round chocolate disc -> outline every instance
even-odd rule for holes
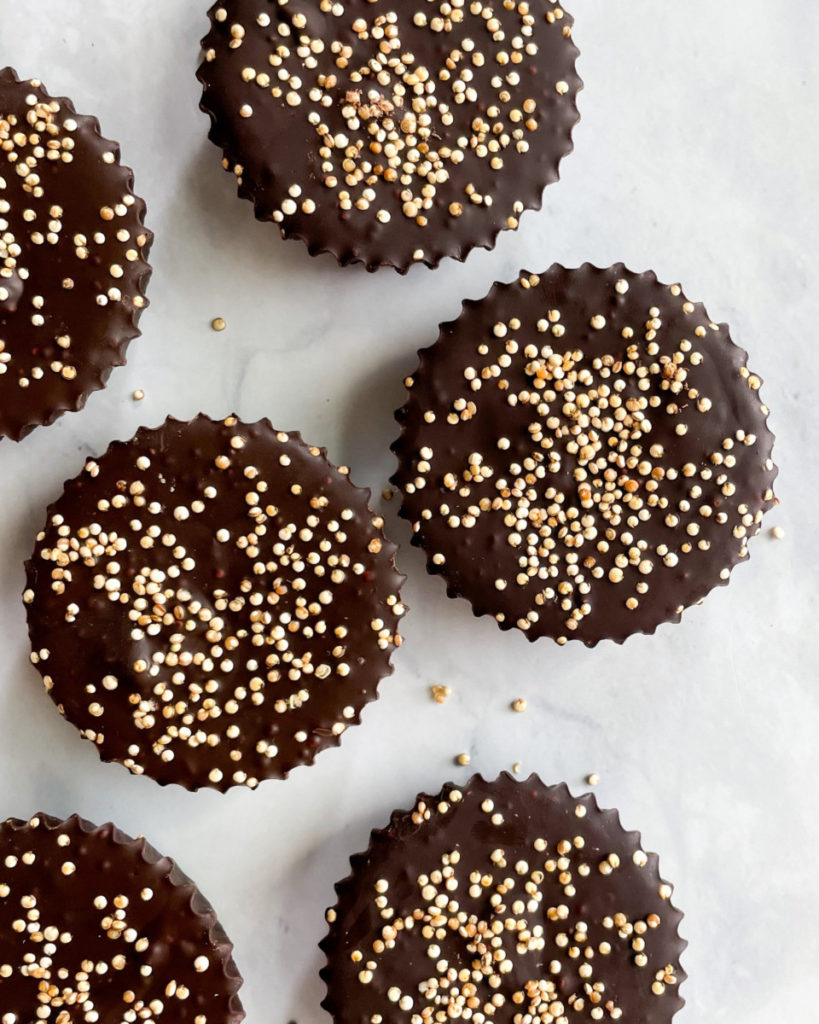
[[[64,821],[40,813],[28,821],[8,820],[0,826],[0,1018],[3,1024],[28,1024],[45,1020],[60,1024],[81,1024],[170,1020],[183,1024],[239,1024],[245,1017],[237,994],[242,981],[232,957],[232,946],[210,906],[188,877],[168,858],[161,856],[141,838],[134,841],[111,824],[97,827],[75,815]]]
[[[428,571],[443,575],[449,595],[468,598],[476,615],[492,614],[503,629],[518,627],[531,640],[547,635],[562,643],[574,637],[592,646],[605,637],[621,642],[635,632],[651,633],[664,621],[678,621],[684,608],[700,601],[715,585],[727,583],[733,566],[747,557],[747,540],[759,531],[763,513],[773,505],[772,435],[766,425],[768,411],[759,398],[760,379],[746,368],[746,354],[732,343],[727,326],[713,324],[702,305],[687,301],[678,285],[660,285],[653,273],[633,274],[621,264],[602,270],[587,264],[573,271],[556,265],[542,275],[523,274],[513,285],[496,284],[485,300],[465,302],[459,320],[442,325],[438,343],[421,352],[418,370],[408,381],[408,403],[396,414],[404,429],[394,446],[400,465],[393,479],[403,493],[402,515],[413,524],[413,542],[426,550]]]
[[[147,259],[153,235],[143,227],[145,204],[132,193],[132,170],[120,164],[118,145],[101,136],[97,119],[77,114],[70,100],[50,97],[39,80],[20,81],[11,68],[0,70],[0,435],[19,440],[38,425],[51,423],[65,411],[81,409],[90,393],[104,386],[113,367],[124,364],[128,342],[139,334],[136,323],[147,302],[143,294],[151,271]]]
[[[667,1024],[683,1004],[677,989],[686,976],[678,960],[687,943],[677,934],[682,915],[670,902],[671,888],[659,875],[657,855],[643,852],[638,832],[624,832],[616,810],[601,811],[591,794],[575,799],[565,785],[545,786],[535,774],[520,783],[505,773],[491,783],[476,775],[463,787],[447,784],[439,796],[420,795],[413,810],[395,812],[387,829],[372,832],[369,851],[351,858],[352,874],[336,886],[338,902],[326,915],[331,929],[321,945],[329,961],[322,973],[328,992],[323,1004],[337,1024],[448,1024],[452,1020],[496,1021],[500,1024],[562,1024],[609,1021]]]
[[[219,423],[201,415],[188,424],[171,419],[158,429],[141,429],[130,442],[115,442],[101,458],[91,461],[50,508],[27,569],[26,601],[34,662],[59,710],[96,745],[103,760],[121,762],[135,773],[194,789],[208,785],[224,790],[236,784],[254,788],[262,778],[285,777],[293,766],[312,762],[317,752],[338,742],[347,726],[358,722],[362,706],[377,697],[378,682],[391,672],[391,653],[402,642],[397,630],[404,609],[398,595],[403,578],[394,567],[394,547],[383,537],[381,519],[368,508],[369,491],[353,486],[345,469],[332,467],[321,448],[307,446],[298,435],[274,431],[267,419],[248,425],[231,416]]]
[[[501,229],[516,228],[522,211],[540,207],[544,188],[557,179],[560,160],[572,149],[571,132],[578,119],[576,98],[582,84],[574,68],[578,52],[571,39],[573,20],[555,0],[451,3],[414,0],[397,6],[381,0],[222,0],[210,10],[212,28],[203,42],[205,60],[197,74],[204,88],[201,106],[211,117],[210,137],[224,152],[223,166],[235,174],[240,196],[253,202],[257,218],[276,222],[283,236],[303,239],[312,254],[330,252],[341,264],[364,263],[370,271],[386,265],[403,272],[416,261],[434,268],[445,255],[461,260],[476,246],[492,248]]]

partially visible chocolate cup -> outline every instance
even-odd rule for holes
[[[112,369],[124,363],[128,343],[140,333],[137,324],[146,305],[145,290],[151,271],[147,260],[153,236],[144,226],[145,202],[134,195],[132,170],[120,163],[119,145],[102,136],[97,118],[78,114],[70,100],[51,96],[38,79],[20,80],[11,68],[0,69],[0,435],[18,441],[38,425],[51,423],[65,411],[81,409],[91,392],[103,388]]]
[[[540,208],[545,187],[557,179],[560,160],[572,150],[572,131],[578,120],[576,97],[582,85],[575,68],[578,52],[572,40],[573,19],[556,0],[494,4],[472,3],[437,6],[415,0],[393,6],[381,0],[351,0],[342,4],[309,0],[220,0],[210,9],[211,29],[203,41],[204,60],[197,74],[203,88],[201,107],[211,118],[210,139],[223,151],[223,167],[234,175],[240,196],[252,201],[257,219],[276,223],[283,237],[302,239],[312,255],[328,252],[341,264],[363,263],[369,271],[389,266],[404,274],[414,262],[436,267],[444,256],[463,260],[474,247],[493,248],[500,230],[516,228],[523,211]]]
[[[83,1024],[169,1020],[182,1024],[239,1024],[245,1018],[238,995],[242,980],[232,957],[232,946],[209,903],[173,861],[157,853],[143,838],[132,839],[111,824],[96,826],[76,815],[65,820],[39,813],[27,821],[11,819],[0,825],[0,1016],[4,1024],[28,1024],[34,1020]]]
[[[323,1005],[337,1024],[443,1024],[454,1019],[496,1020],[518,1024],[559,1024],[613,1021],[668,1024],[684,1003],[678,990],[686,975],[679,962],[686,943],[678,934],[682,914],[670,903],[671,886],[660,877],[657,855],[643,851],[638,833],[623,830],[616,810],[602,811],[591,794],[574,798],[565,785],[545,786],[536,775],[519,782],[505,772],[493,782],[476,775],[462,787],[448,783],[438,795],[420,795],[411,811],[395,811],[386,829],[373,831],[368,852],[351,857],[351,875],[336,885],[337,904],[328,911],[329,933],[320,945],[328,960],[321,973],[328,989]]]

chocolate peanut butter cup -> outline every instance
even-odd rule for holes
[[[133,772],[190,788],[255,786],[266,777],[283,778],[296,765],[311,763],[318,751],[338,743],[346,727],[358,723],[363,705],[377,697],[378,681],[391,673],[391,653],[402,641],[397,629],[404,610],[398,594],[403,580],[392,561],[396,549],[382,535],[382,520],[368,507],[369,491],[353,486],[344,467],[331,466],[322,449],[306,445],[297,434],[275,431],[266,419],[249,425],[232,416],[220,423],[201,415],[187,424],[171,419],[158,429],[141,429],[130,442],[114,442],[100,459],[91,459],[50,508],[27,569],[26,602],[34,662],[60,712],[96,745],[103,760],[121,762]]]
[[[672,887],[660,878],[657,855],[642,851],[639,833],[623,831],[616,810],[601,811],[591,794],[575,799],[565,785],[545,786],[535,774],[520,783],[505,772],[492,783],[476,775],[463,787],[448,784],[438,796],[419,795],[413,811],[396,811],[386,829],[373,831],[368,852],[351,857],[352,874],[336,886],[338,902],[326,915],[331,929],[321,945],[327,957],[325,1006],[337,1024],[445,1024],[454,1019],[516,1024],[561,1024],[602,1021],[668,1024],[683,1004],[678,988],[686,976],[679,961],[686,944],[677,931],[682,915],[670,902]]]
[[[143,226],[145,203],[133,195],[133,172],[120,163],[119,145],[101,136],[97,119],[78,114],[68,99],[51,97],[39,80],[19,80],[11,68],[0,70],[0,434],[18,441],[38,425],[49,424],[65,411],[81,409],[90,393],[104,386],[113,367],[124,364],[128,343],[139,334],[137,323],[147,302],[144,292],[152,268],[146,263],[153,235]]]
[[[65,821],[41,813],[28,821],[8,820],[0,826],[0,1018],[4,1024],[24,1024],[46,1020],[61,1024],[101,1024],[170,1020],[183,1024],[239,1024],[245,1017],[237,994],[242,981],[232,957],[232,946],[209,903],[172,860],[157,853],[143,838],[132,839],[110,824],[97,827],[75,815]]]
[[[397,5],[378,0],[223,0],[210,8],[211,30],[203,41],[205,59],[197,74],[203,86],[201,107],[211,118],[210,138],[223,152],[223,166],[235,175],[240,196],[253,202],[257,219],[276,222],[284,238],[302,238],[312,255],[329,251],[341,264],[362,263],[370,270],[389,265],[403,273],[416,261],[434,268],[446,255],[462,261],[474,246],[492,248],[501,229],[516,228],[523,210],[540,208],[544,188],[557,179],[559,162],[572,148],[571,133],[578,120],[576,98],[582,84],[574,68],[578,52],[571,38],[573,20],[556,0],[448,3],[413,0]]]
[[[425,549],[428,572],[443,575],[449,596],[468,598],[476,615],[492,614],[502,629],[520,628],[531,641],[546,635],[561,643],[575,637],[591,647],[605,637],[620,642],[635,632],[651,633],[728,580],[733,566],[748,557],[748,539],[759,531],[763,513],[774,504],[772,444],[758,376],[747,370],[746,353],[732,343],[727,326],[713,323],[702,305],[688,300],[677,285],[662,285],[652,273],[635,274],[619,264],[604,270],[587,264],[571,271],[556,265],[542,275],[524,273],[514,284],[496,284],[485,300],[465,302],[459,319],[442,325],[438,343],[420,352],[420,367],[407,381],[408,401],[396,415],[404,430],[393,447],[400,465],[393,479],[403,494],[401,514],[413,524],[413,543]]]

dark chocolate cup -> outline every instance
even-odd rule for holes
[[[322,1004],[337,1024],[398,1024],[444,1020],[432,1011],[457,1015],[466,1005],[477,1014],[494,998],[498,1018],[511,1021],[528,1012],[535,1021],[548,1007],[554,1021],[638,1020],[647,1024],[667,1024],[684,1004],[678,989],[687,976],[678,961],[687,944],[678,934],[682,914],[670,903],[671,886],[660,877],[657,855],[643,852],[639,833],[624,831],[616,810],[601,810],[591,793],[575,798],[564,784],[547,787],[535,774],[521,782],[504,772],[493,782],[476,775],[464,785],[447,784],[439,795],[420,794],[412,810],[394,812],[386,829],[373,830],[368,851],[351,857],[351,874],[336,885],[337,903],[327,913],[330,931],[320,944],[328,962],[320,973],[328,992]]]
[[[556,264],[540,276],[523,271],[514,284],[495,284],[485,299],[464,301],[459,319],[442,324],[436,344],[419,352],[419,367],[408,380],[408,402],[395,414],[403,430],[393,447],[399,466],[392,479],[403,495],[400,514],[413,525],[412,543],[426,551],[428,573],[443,576],[449,597],[466,597],[476,616],[492,615],[502,630],[519,628],[530,641],[547,635],[561,644],[575,638],[592,647],[604,638],[622,642],[634,633],[653,633],[661,623],[679,621],[683,609],[700,602],[715,586],[727,584],[734,566],[748,557],[747,540],[759,531],[763,514],[774,505],[773,435],[767,427],[768,408],[759,400],[760,379],[746,368],[747,353],[732,343],[727,326],[713,324],[702,305],[689,302],[678,285],[663,286],[652,272],[636,274],[623,267],[566,269]]]
[[[102,136],[97,118],[77,114],[70,99],[49,96],[40,80],[20,80],[11,68],[0,69],[0,137],[26,133],[26,145],[14,145],[15,164],[0,158],[0,176],[7,184],[0,191],[0,239],[5,234],[13,240],[0,247],[0,435],[19,441],[38,425],[48,425],[65,412],[80,410],[91,393],[104,387],[113,368],[124,364],[129,342],[140,334],[137,323],[148,302],[144,295],[152,270],[147,260],[154,235],[144,227],[145,203],[133,193],[133,171],[120,163],[119,145]],[[24,185],[13,167],[39,146],[56,145],[60,159],[37,158]],[[15,126],[3,119],[11,114],[18,118]]]
[[[33,661],[59,711],[95,744],[102,760],[120,762],[135,773],[189,788],[255,786],[264,778],[284,778],[295,766],[312,763],[317,753],[339,743],[348,726],[359,723],[363,707],[378,696],[379,681],[392,673],[391,654],[402,643],[398,625],[405,610],[399,598],[404,578],[394,566],[395,546],[382,534],[383,519],[369,508],[370,491],[352,485],[346,467],[334,468],[323,449],[306,445],[298,434],[276,431],[266,419],[248,425],[231,416],[220,423],[202,415],[187,423],[171,419],[157,429],[142,428],[131,441],[113,443],[101,458],[87,460],[84,472],[66,483],[63,496],[51,506],[27,568],[26,602]]]
[[[252,202],[257,220],[276,222],[283,237],[302,239],[311,255],[330,253],[340,265],[362,264],[370,271],[389,266],[403,274],[416,262],[435,268],[445,256],[463,261],[474,247],[492,249],[501,230],[516,228],[523,211],[540,208],[545,187],[558,179],[559,163],[572,149],[572,131],[579,119],[575,98],[583,85],[575,69],[578,52],[571,39],[573,20],[561,5],[493,10],[499,26],[491,33],[486,15],[465,6],[452,12],[452,24],[439,30],[433,12],[382,9],[364,0],[334,6],[296,0],[261,11],[255,0],[221,0],[210,9],[211,29],[202,42],[205,58],[196,75],[204,88],[200,108],[211,118],[209,137],[223,152],[223,167],[236,177],[239,196]],[[386,33],[396,30],[402,59],[384,50]],[[348,54],[331,53],[335,45],[351,48]],[[278,53],[287,41],[289,57]]]
[[[233,947],[209,902],[171,859],[161,855],[142,838],[132,839],[110,823],[98,827],[74,814],[66,820],[40,813],[27,821],[10,819],[0,826],[0,855],[4,863],[0,899],[0,969],[5,969],[2,984],[2,1009],[12,1022],[28,1021],[45,1005],[55,1012],[95,1012],[99,1021],[119,1020],[122,1014],[153,1006],[152,1014],[160,1014],[156,1000],[181,1024],[239,1024],[245,1018],[238,995],[242,980],[233,958]],[[38,932],[22,936],[16,924],[24,913],[26,907],[28,921],[40,926]]]

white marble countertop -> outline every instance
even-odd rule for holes
[[[819,904],[814,856],[819,843],[819,810],[812,777],[818,730],[816,553],[812,549],[819,468],[816,422],[819,169],[817,134],[819,9],[803,0],[687,0],[577,0],[572,5],[585,83],[575,150],[540,212],[525,215],[519,233],[504,233],[495,251],[407,276],[343,271],[254,221],[207,139],[194,74],[207,5],[186,0],[0,0],[0,59],[100,117],[105,134],[120,141],[156,233],[150,306],[126,367],[79,412],[0,450],[0,818],[41,810],[115,821],[175,857],[218,908],[246,980],[242,995],[251,1024],[323,1024],[318,949],[333,883],[393,809],[472,770],[453,766],[453,755],[470,750],[473,768],[490,775],[521,760],[524,771],[581,788],[587,772],[600,771],[599,801],[619,808],[626,827],[641,829],[685,913],[687,1005],[674,1024],[759,1024],[815,1018]],[[435,339],[438,321],[457,316],[462,298],[554,262],[623,262],[681,284],[749,350],[772,412],[781,503],[730,584],[655,636],[597,648],[536,644],[472,617],[466,602],[446,601],[441,581],[427,577],[393,503],[385,509],[390,535],[400,542],[409,613],[394,675],[342,745],[283,783],[266,782],[257,792],[189,794],[99,763],[94,749],[59,717],[28,662],[21,570],[48,503],[90,455],[167,416],[230,412],[300,430],[379,495],[392,468],[393,418],[417,349]],[[427,686],[442,681],[453,687],[448,704],[432,704]],[[529,713],[510,713],[509,701],[523,694]],[[208,327],[215,315],[228,321],[221,335]],[[785,526],[785,540],[769,537],[774,524]]]

